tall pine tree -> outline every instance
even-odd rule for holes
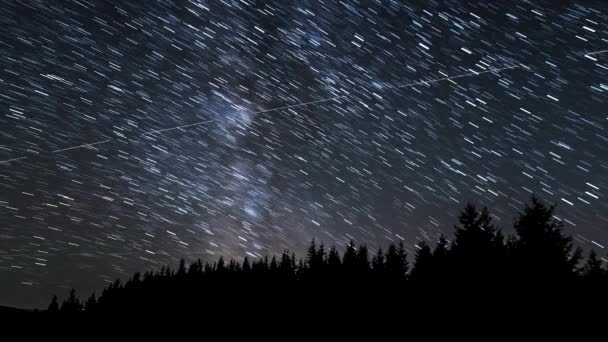
[[[536,196],[532,196],[531,203],[526,204],[524,210],[520,212],[514,223],[514,227],[518,237],[514,242],[512,251],[518,272],[523,272],[521,276],[537,280],[547,280],[557,278],[569,278],[573,276],[577,264],[580,259],[580,250],[574,250],[571,237],[563,233],[563,223],[554,216],[555,205],[545,206]]]

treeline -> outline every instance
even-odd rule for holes
[[[58,313],[83,313],[100,314],[116,312],[140,312],[196,310],[201,305],[207,308],[230,303],[242,307],[249,304],[288,301],[296,296],[341,295],[356,293],[358,297],[406,296],[410,293],[439,286],[477,291],[501,288],[513,291],[535,288],[545,291],[549,288],[570,289],[585,289],[608,285],[608,273],[601,259],[592,251],[584,261],[581,248],[574,248],[572,238],[563,232],[562,223],[554,217],[555,206],[547,206],[534,196],[514,220],[515,235],[506,237],[494,223],[487,207],[480,210],[469,204],[463,209],[454,228],[453,242],[441,236],[433,247],[421,240],[417,245],[411,264],[402,243],[372,252],[364,245],[357,246],[351,241],[342,254],[333,246],[329,248],[313,239],[303,260],[286,251],[279,256],[254,260],[246,258],[242,261],[220,259],[213,263],[203,263],[200,259],[188,265],[182,258],[176,270],[166,266],[155,272],[136,273],[123,284],[118,280],[106,287],[98,298],[93,294],[82,303],[73,289],[69,297],[60,305],[55,295],[47,312]]]

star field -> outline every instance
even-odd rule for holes
[[[556,214],[577,243],[605,257],[608,240],[608,207],[604,193],[608,183],[608,4],[601,1],[275,1],[229,0],[86,1],[0,0],[0,304],[27,307],[46,306],[53,292],[64,296],[71,286],[86,294],[117,278],[177,261],[181,258],[258,257],[288,249],[302,251],[312,237],[341,247],[351,239],[374,248],[402,239],[411,254],[420,238],[433,244],[441,233],[450,234],[457,212],[469,201],[490,207],[499,226],[510,233],[513,216],[533,192],[559,206]]]

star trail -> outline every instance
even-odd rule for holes
[[[214,260],[221,255],[237,258],[258,257],[291,249],[301,253],[312,237],[342,247],[352,239],[373,248],[402,240],[411,254],[418,240],[434,243],[440,234],[450,234],[457,213],[468,201],[489,207],[500,228],[511,231],[513,215],[533,193],[558,205],[556,216],[581,247],[594,248],[605,258],[608,241],[608,208],[603,192],[608,185],[608,106],[608,5],[602,1],[276,1],[226,0],[84,1],[0,0],[0,223],[0,305],[39,307],[46,305],[52,293],[64,294],[73,286],[86,293],[133,272],[177,263],[180,258]]]

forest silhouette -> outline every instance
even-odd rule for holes
[[[299,305],[322,310],[321,301],[332,303],[379,303],[385,305],[407,302],[411,304],[432,300],[442,296],[456,298],[463,304],[478,302],[508,303],[515,299],[520,304],[533,298],[538,304],[543,297],[547,304],[555,306],[564,305],[564,293],[575,293],[591,298],[608,284],[608,273],[601,258],[592,250],[584,261],[582,249],[575,248],[572,238],[564,232],[562,222],[554,216],[555,205],[547,205],[534,196],[513,221],[515,235],[506,237],[493,221],[490,211],[486,208],[479,209],[469,203],[462,211],[455,226],[452,242],[442,235],[433,247],[424,241],[419,241],[414,255],[409,256],[402,243],[390,244],[388,248],[370,252],[365,245],[357,246],[351,241],[341,254],[335,246],[327,248],[324,244],[313,239],[304,258],[298,259],[294,253],[287,251],[278,256],[253,260],[246,257],[241,261],[220,259],[212,263],[203,263],[200,259],[188,264],[182,259],[177,268],[164,267],[154,272],[136,273],[123,284],[118,280],[106,287],[97,298],[94,294],[84,300],[79,299],[73,288],[68,297],[60,303],[55,295],[44,314],[57,316],[70,315],[86,316],[147,313],[218,312],[231,313],[252,310],[288,314],[287,307]],[[559,297],[551,297],[559,292]]]

